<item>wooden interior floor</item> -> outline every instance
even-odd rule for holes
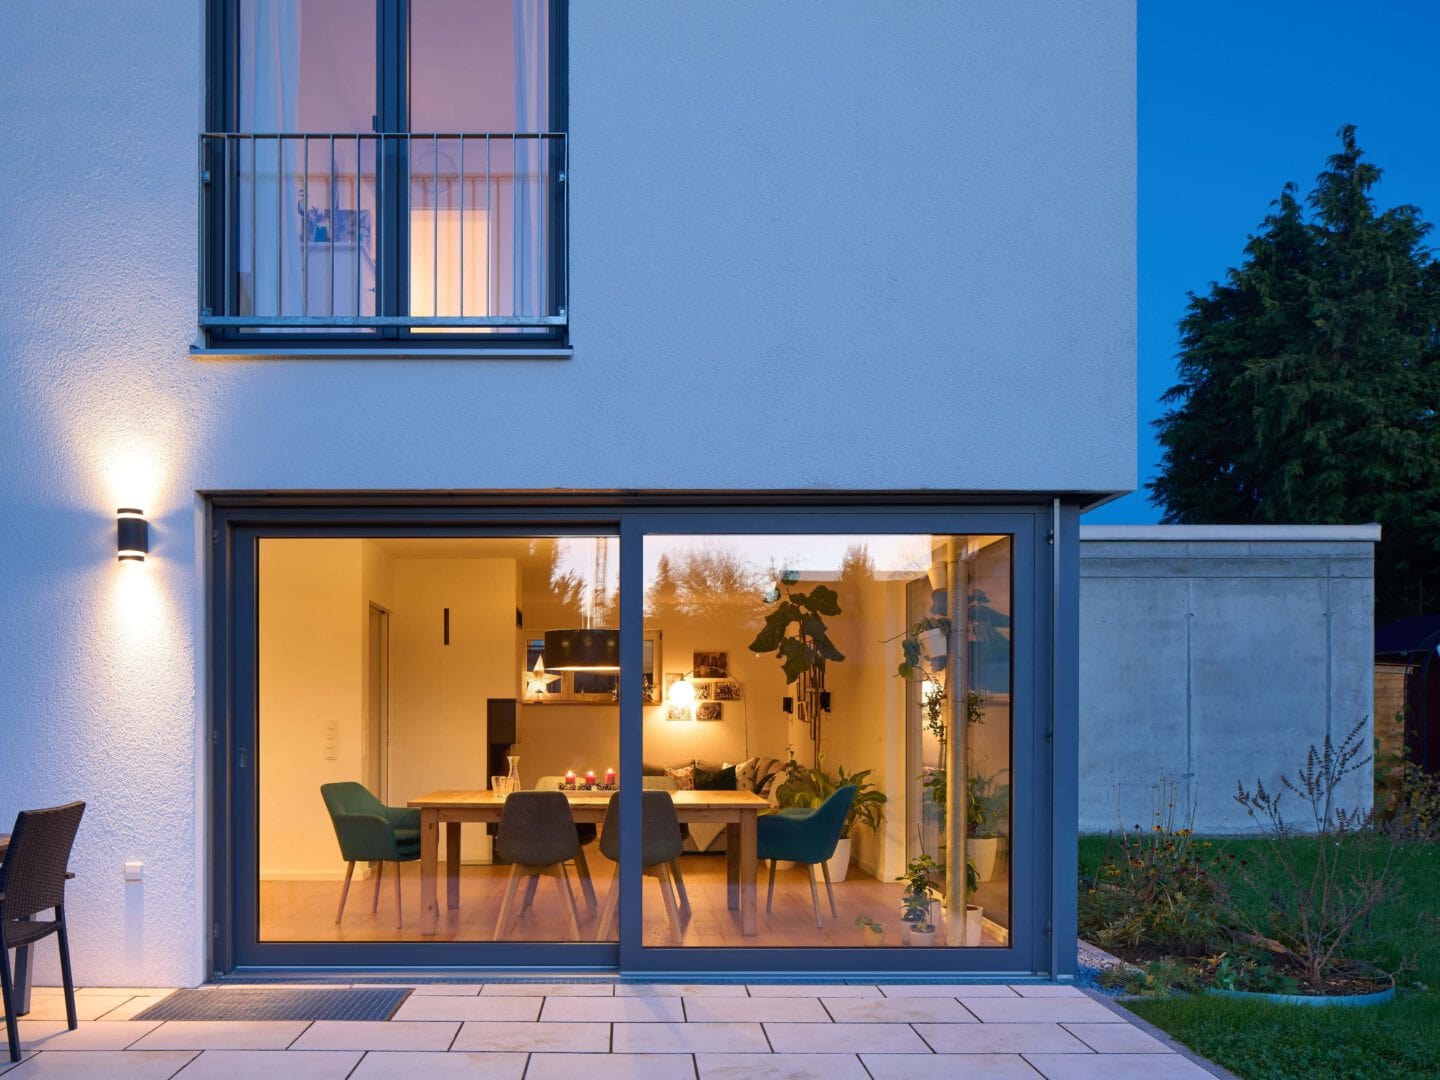
[[[402,864],[402,921],[397,930],[391,865],[385,868],[377,911],[372,912],[374,889],[370,878],[353,884],[342,923],[334,923],[341,883],[308,881],[263,881],[260,888],[261,940],[273,942],[446,941],[491,941],[508,873],[505,866],[462,866],[459,909],[446,909],[441,885],[441,917],[435,937],[419,934],[419,863]],[[886,925],[885,945],[900,945],[898,914],[903,887],[900,883],[881,882],[852,866],[847,880],[834,886],[837,916],[831,917],[820,878],[822,928],[816,928],[806,872],[802,866],[777,872],[773,912],[764,910],[769,865],[762,863],[758,879],[758,934],[748,937],[741,935],[737,912],[728,910],[724,855],[686,855],[681,865],[693,911],[684,928],[683,945],[706,947],[856,947],[866,943],[854,920],[864,914]],[[531,911],[516,922],[504,940],[553,942],[570,939],[555,881],[542,879]],[[976,900],[986,908],[985,945],[1005,945],[1008,910],[1004,881],[982,885]],[[656,880],[644,878],[644,945],[674,945]],[[615,867],[591,845],[587,850],[599,905],[603,904]],[[572,871],[571,880],[580,907],[581,939],[593,941],[599,919],[588,911]]]

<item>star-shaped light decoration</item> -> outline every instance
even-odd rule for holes
[[[562,676],[547,674],[544,667],[543,658],[538,656],[532,671],[527,674],[525,694],[526,697],[545,695],[549,690],[550,684],[561,681]]]

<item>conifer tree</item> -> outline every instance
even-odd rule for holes
[[[1160,474],[1148,486],[1167,523],[1381,523],[1384,533],[1376,554],[1376,614],[1381,621],[1440,610],[1440,310],[1440,265],[1423,243],[1429,228],[1417,207],[1403,205],[1378,213],[1371,193],[1382,171],[1364,160],[1351,125],[1338,132],[1342,143],[1303,205],[1293,184],[1288,184],[1244,250],[1245,259],[1202,297],[1192,294],[1180,326],[1179,382],[1161,398],[1170,408],[1156,423],[1163,452]]]

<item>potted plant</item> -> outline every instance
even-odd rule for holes
[[[842,767],[837,767],[837,773],[833,778],[823,767],[823,755],[819,766],[811,768],[802,767],[795,759],[792,747],[789,759],[783,768],[786,779],[776,788],[776,798],[780,808],[795,807],[810,809],[818,807],[837,790],[852,784],[858,789],[845,819],[835,853],[829,861],[830,880],[835,884],[846,880],[852,849],[852,831],[860,825],[877,831],[882,820],[887,796],[868,780],[872,770],[862,770],[851,775]]]
[[[1001,773],[991,776],[974,775],[969,779],[967,806],[967,852],[981,882],[993,879],[998,858],[1001,830],[1006,819],[1009,799],[1008,785],[997,784],[996,779]]]
[[[864,946],[873,947],[883,946],[884,940],[885,926],[868,915],[860,915],[855,919],[855,924],[862,932],[862,939]]]
[[[919,947],[926,947],[934,944],[936,932],[934,905],[941,893],[938,884],[939,866],[930,855],[922,853],[907,864],[905,873],[895,879],[907,883],[902,898],[902,928],[907,931],[909,944]]]

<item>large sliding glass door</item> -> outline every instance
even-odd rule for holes
[[[1043,622],[1035,565],[1036,519],[1028,515],[919,514],[738,514],[644,519],[625,532],[629,572],[641,577],[632,604],[665,643],[658,699],[625,716],[625,735],[640,737],[625,766],[641,765],[644,789],[670,792],[676,819],[649,819],[628,864],[638,915],[623,924],[622,955],[627,966],[648,970],[970,970],[1028,968],[1039,939],[1032,919],[1036,899],[1035,628]],[[683,843],[678,859],[661,861],[676,823]]]
[[[466,523],[407,525],[403,511],[377,524],[237,521],[226,529],[230,576],[216,586],[229,629],[226,752],[218,763],[225,831],[217,906],[229,931],[217,964],[456,965],[642,971],[1033,971],[1042,968],[1047,757],[1035,723],[1045,687],[1037,652],[1049,625],[1048,577],[1034,558],[1048,515],[924,509],[741,513],[617,508],[592,524],[477,508]]]

